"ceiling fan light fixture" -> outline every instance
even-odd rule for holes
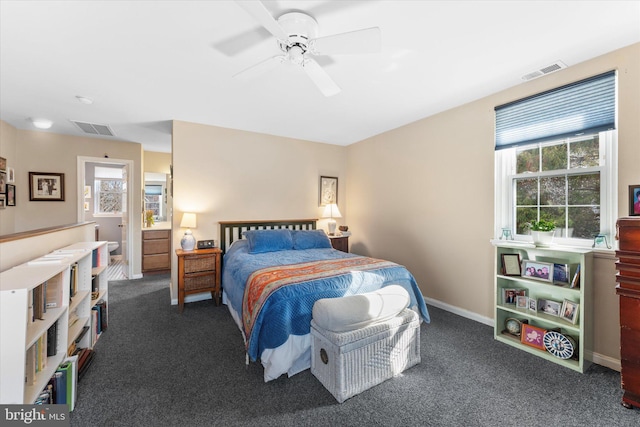
[[[53,123],[51,120],[40,118],[32,118],[31,121],[34,127],[38,128],[39,129],[47,129],[51,128]]]

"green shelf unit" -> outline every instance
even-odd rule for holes
[[[593,255],[590,249],[562,247],[558,246],[538,247],[531,244],[512,243],[507,241],[496,240],[492,241],[495,250],[494,323],[494,339],[578,372],[584,372],[591,363],[586,356],[591,357],[593,328],[592,303],[593,288],[591,280]],[[505,321],[510,317],[547,330],[555,330],[574,339],[576,344],[577,355],[570,359],[561,359],[546,351],[535,348],[520,342],[520,337],[505,333]],[[521,261],[529,260],[548,263],[567,264],[569,268],[570,281],[580,266],[579,287],[572,288],[570,284],[561,285],[542,280],[520,276],[511,276],[502,274],[502,254],[519,254]],[[525,308],[517,308],[515,304],[506,304],[503,300],[504,289],[524,289],[527,297],[555,301],[562,304],[565,299],[579,304],[576,322],[574,323],[561,317]]]

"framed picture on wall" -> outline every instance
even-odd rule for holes
[[[629,185],[629,216],[640,216],[640,184],[636,185]]]
[[[338,196],[338,178],[336,177],[320,176],[319,191],[319,206],[324,206],[328,204],[337,204]]]
[[[29,172],[29,189],[30,201],[64,201],[64,173],[33,172]]]
[[[7,184],[6,187],[6,198],[7,206],[16,206],[15,191],[15,185],[11,184]]]

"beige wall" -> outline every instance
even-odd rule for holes
[[[132,210],[141,213],[142,163],[142,149],[140,144],[135,143],[57,134],[50,132],[33,131],[16,129],[4,122],[0,121],[2,134],[1,144],[4,148],[5,142],[15,145],[14,155],[7,157],[9,165],[15,168],[16,182],[16,206],[0,211],[0,229],[12,233],[77,222],[78,203],[77,186],[77,157],[90,157],[132,160],[134,164],[132,188],[134,192]],[[28,171],[64,173],[65,185],[65,200],[61,202],[43,202],[29,201]],[[139,275],[141,271],[141,215],[134,215],[132,247],[133,251],[132,267],[134,275]]]
[[[172,162],[174,166],[173,243],[174,249],[180,247],[180,240],[185,231],[179,227],[183,212],[195,212],[197,216],[197,228],[192,231],[196,239],[219,239],[219,220],[255,220],[309,218],[320,218],[321,210],[318,206],[319,176],[324,175],[339,177],[338,202],[344,216],[348,214],[345,205],[346,147],[322,144],[224,128],[174,121],[173,126]],[[172,298],[176,300],[176,257],[172,256]],[[327,226],[324,220],[319,222],[320,227]]]
[[[0,120],[0,156],[7,160],[7,167],[12,167],[15,171],[16,163],[17,130],[13,127],[5,122]],[[0,210],[0,236],[16,232],[15,227],[15,208],[11,206],[11,208]]]
[[[456,310],[485,320],[493,318],[493,247],[488,243],[493,233],[494,211],[494,107],[501,104],[614,69],[618,70],[619,109],[618,114],[619,167],[618,172],[618,215],[625,216],[628,212],[627,185],[640,183],[640,43],[628,47],[425,119],[347,147],[347,206],[353,251],[393,260],[406,265],[415,276],[425,296],[436,300]],[[600,363],[619,359],[618,301],[615,293],[615,267],[612,254],[596,256],[594,277],[595,295],[594,349]]]
[[[161,173],[170,174],[171,157],[171,153],[158,152],[144,151],[144,172]]]

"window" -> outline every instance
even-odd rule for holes
[[[535,220],[553,220],[556,225],[555,242],[574,245],[590,245],[597,234],[605,234],[612,238],[617,210],[617,135],[615,129],[615,72],[609,72],[501,106],[496,107],[495,218],[496,237],[500,235],[502,227],[510,229],[517,239],[524,239],[528,232],[526,224]]]
[[[162,203],[163,185],[145,185],[145,196],[144,200],[145,204],[145,211],[152,210],[154,219],[157,220],[163,216],[162,209]]]
[[[561,242],[569,244],[586,244],[592,242],[595,235],[603,233],[611,236],[614,216],[610,207],[612,203],[611,182],[615,179],[612,165],[615,151],[615,130],[591,135],[526,145],[496,152],[496,165],[500,165],[504,173],[497,188],[496,198],[502,204],[496,212],[504,212],[499,218],[498,230],[505,226],[515,231],[516,236],[528,234],[526,223],[542,219],[554,221],[557,227],[555,235]]]
[[[122,168],[96,167],[95,172],[94,190],[95,198],[94,215],[115,216],[121,216],[122,212],[126,210],[126,195],[127,191]]]

